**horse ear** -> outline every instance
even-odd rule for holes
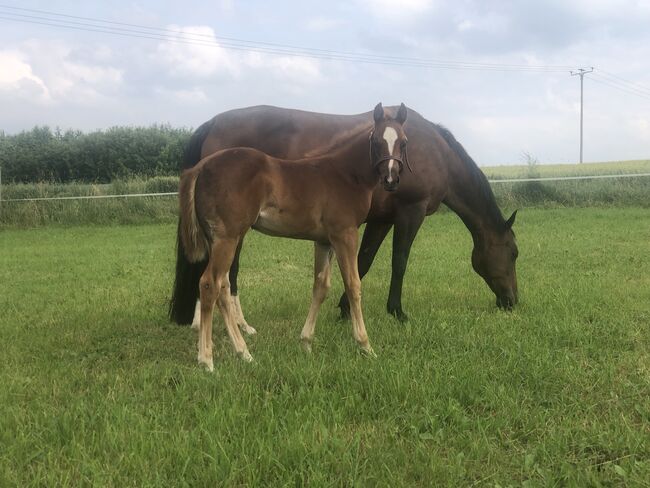
[[[407,118],[407,107],[402,102],[397,113],[396,120],[400,125],[403,125]]]
[[[518,210],[515,210],[508,220],[505,223],[505,230],[507,230],[511,229],[511,228],[514,223],[516,217],[517,211]]]
[[[380,102],[375,107],[373,115],[375,123],[377,123],[383,120],[384,118],[384,110],[381,102]]]

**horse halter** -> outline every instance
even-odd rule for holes
[[[409,172],[414,173],[410,165],[408,160],[407,149],[407,145],[404,146],[403,151],[403,160],[397,157],[391,156],[385,157],[373,162],[373,147],[372,138],[375,131],[371,131],[369,139],[370,141],[369,145],[370,159],[371,164],[373,169],[378,167],[382,162],[393,160],[398,162],[400,169],[400,174],[403,170],[404,164],[405,162]]]

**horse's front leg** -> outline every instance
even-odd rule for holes
[[[349,300],[352,323],[353,337],[364,352],[371,356],[376,356],[370,345],[362,313],[361,302],[361,282],[358,271],[356,254],[358,237],[356,228],[351,228],[330,237],[336,254],[345,288],[346,294]]]
[[[417,233],[424,219],[426,209],[417,207],[409,207],[400,209],[394,224],[392,259],[392,270],[389,294],[387,305],[387,311],[403,322],[408,320],[407,315],[403,312],[401,299],[403,281],[412,244]]]
[[[367,274],[381,245],[392,225],[391,223],[375,222],[368,222],[366,225],[359,250],[357,264],[359,275],[361,279]],[[350,305],[346,293],[342,293],[339,303],[341,314],[341,318],[350,318]]]

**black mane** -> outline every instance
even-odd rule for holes
[[[449,146],[458,156],[463,162],[469,171],[474,183],[475,188],[480,192],[479,196],[484,204],[489,217],[498,228],[505,228],[505,220],[499,208],[489,183],[483,172],[482,172],[474,161],[467,153],[463,146],[459,143],[448,129],[441,125],[437,124],[433,124],[435,128]]]

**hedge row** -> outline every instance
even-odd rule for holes
[[[179,129],[164,125],[155,125],[150,127],[114,127],[106,130],[87,133],[72,130],[64,131],[43,126],[14,135],[6,135],[0,131],[0,165],[3,181],[7,183],[55,182],[64,183],[73,181],[84,182],[105,183],[122,178],[177,175],[183,151],[192,131],[184,128]]]

